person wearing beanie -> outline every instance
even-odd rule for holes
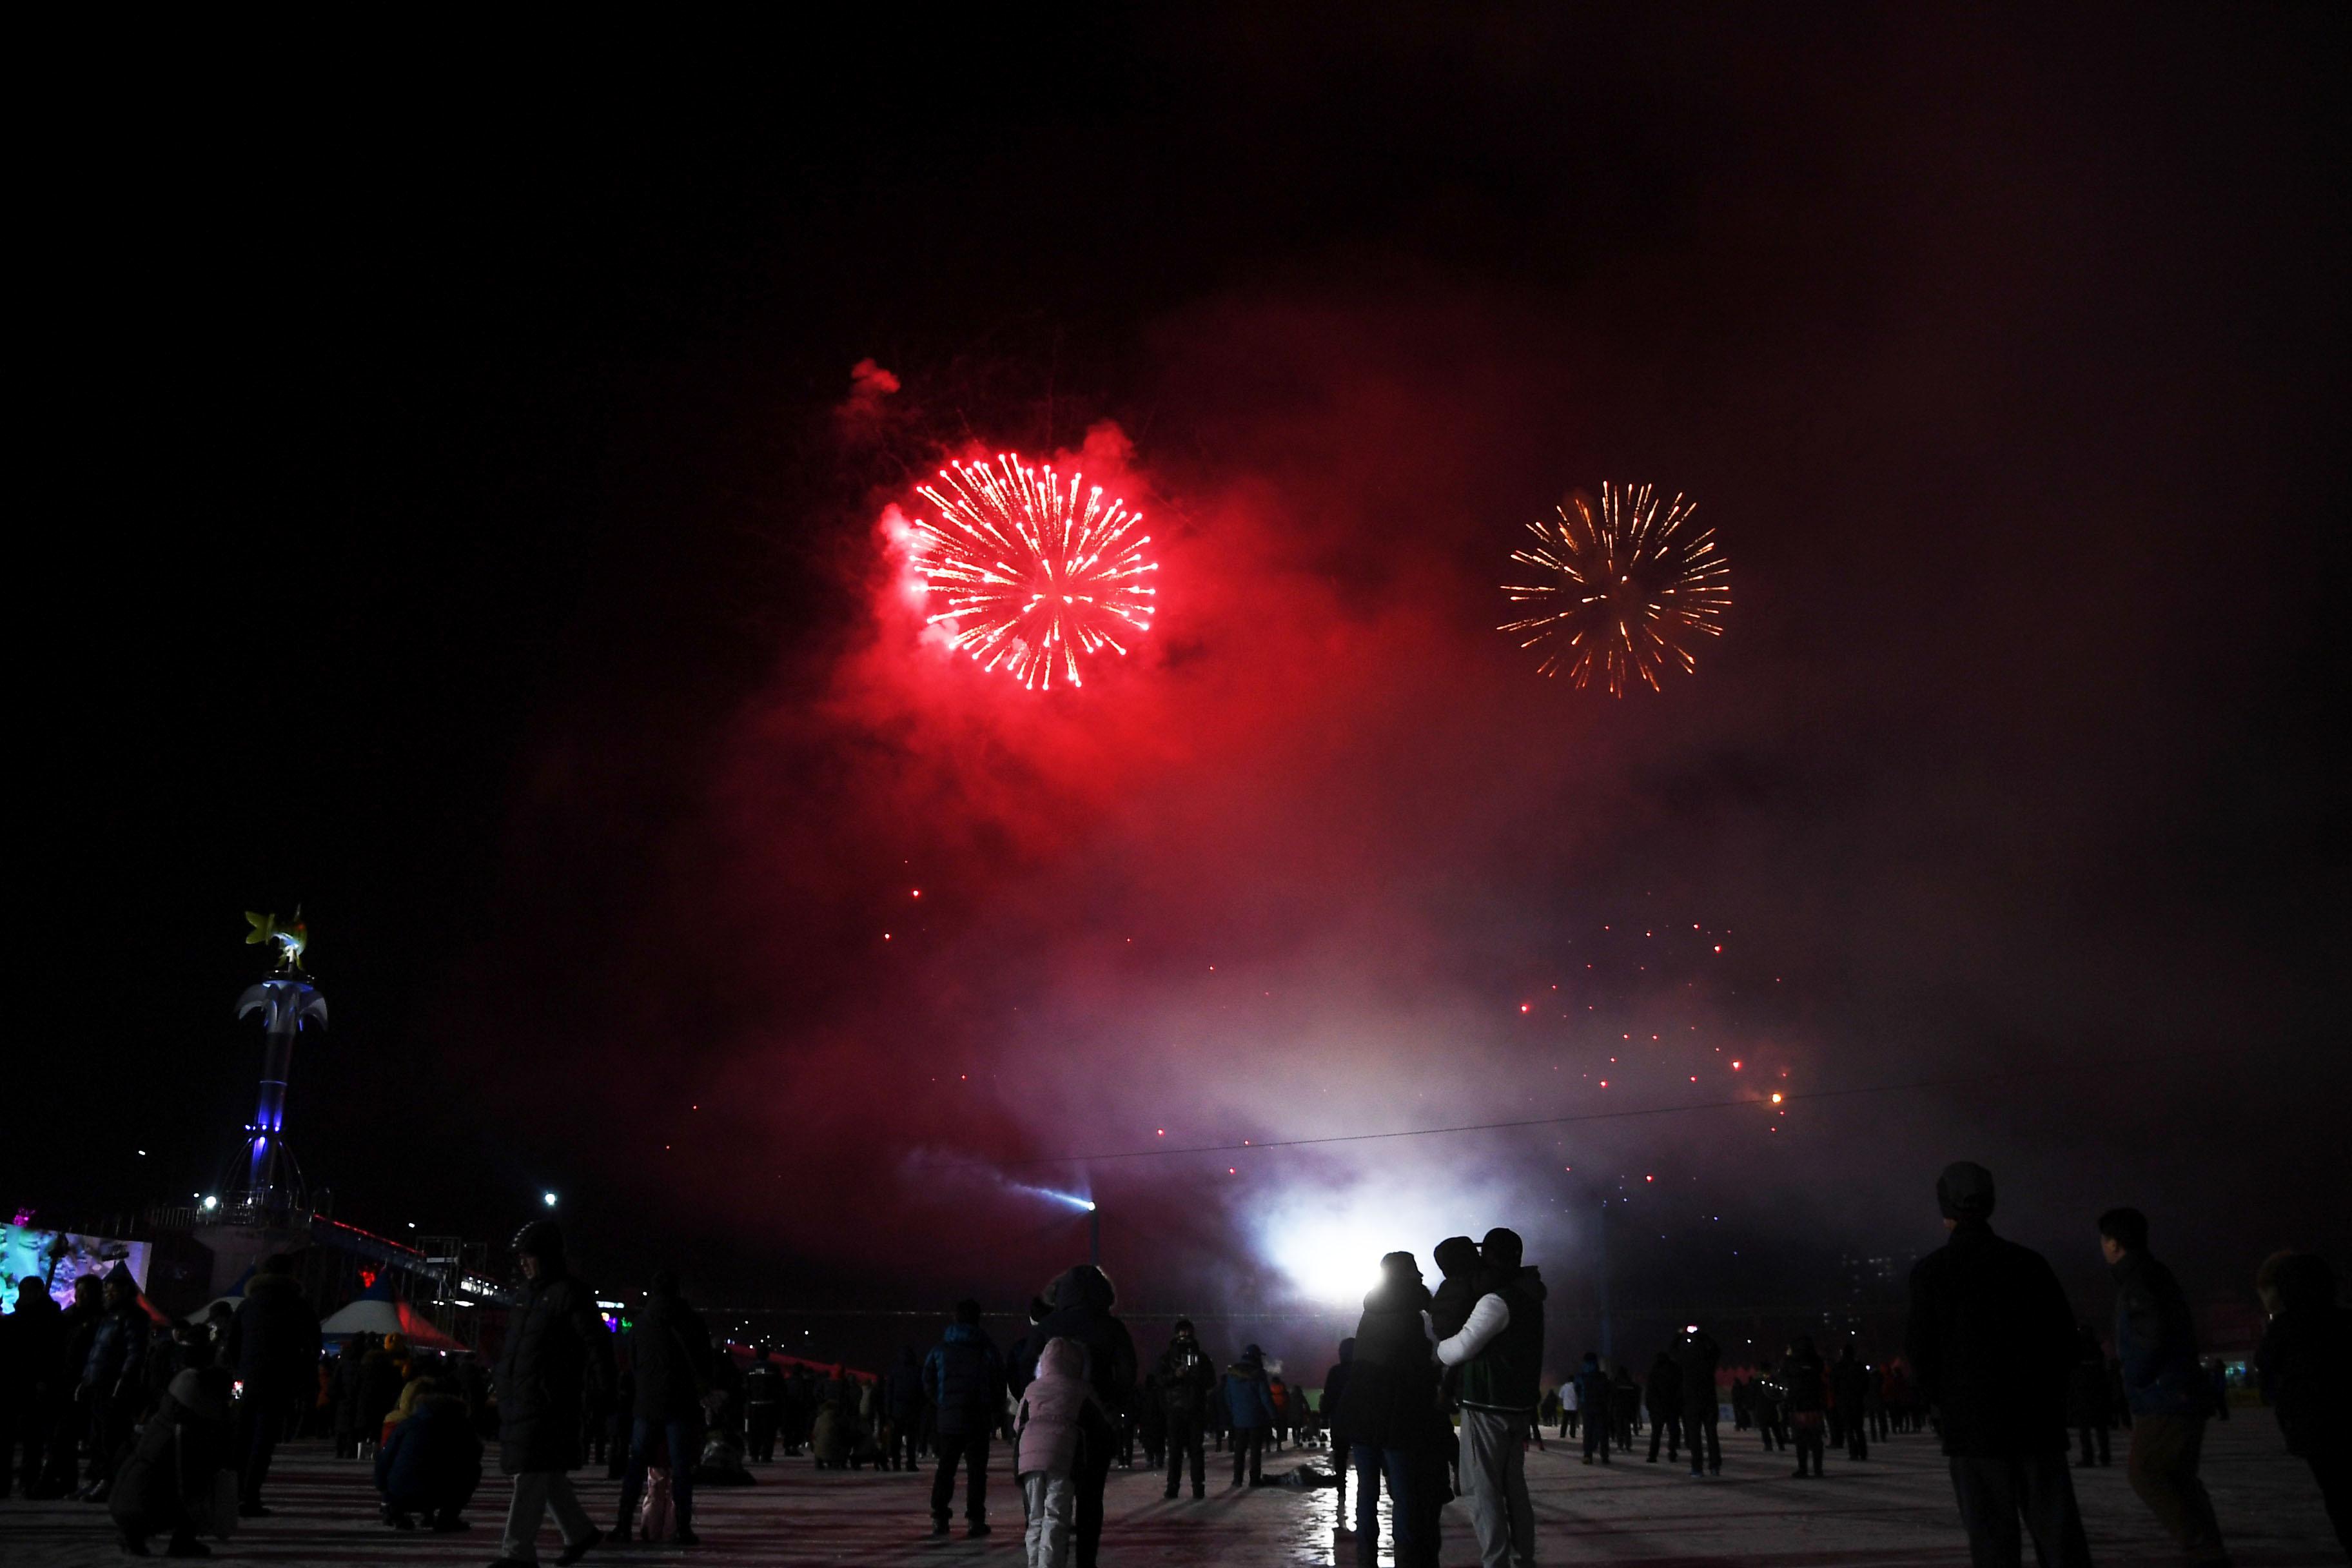
[[[1534,1520],[1524,1473],[1525,1442],[1537,1408],[1543,1351],[1545,1288],[1536,1268],[1523,1265],[1521,1237],[1508,1228],[1496,1227],[1479,1243],[1479,1295],[1460,1331],[1440,1340],[1435,1351],[1442,1365],[1461,1368],[1462,1470],[1485,1568],[1531,1564],[1534,1559]]]
[[[515,1568],[538,1562],[535,1538],[547,1513],[552,1510],[564,1545],[556,1561],[569,1567],[604,1540],[578,1500],[568,1473],[584,1461],[581,1414],[589,1384],[609,1390],[614,1381],[612,1339],[596,1307],[594,1294],[568,1271],[562,1232],[551,1219],[525,1225],[513,1242],[524,1283],[523,1301],[512,1310],[496,1379],[500,1423],[500,1468],[515,1481],[497,1568]]]
[[[1209,1396],[1217,1385],[1218,1372],[1200,1342],[1191,1319],[1178,1319],[1169,1345],[1154,1373],[1158,1394],[1165,1410],[1167,1468],[1165,1498],[1176,1499],[1188,1456],[1193,1498],[1204,1498],[1204,1414]]]
[[[2147,1217],[2136,1208],[2121,1207],[2105,1211],[2097,1221],[2101,1247],[2116,1286],[2115,1337],[2132,1426],[2126,1464],[2129,1484],[2193,1563],[2222,1563],[2228,1560],[2209,1492],[2198,1475],[2206,1419],[2213,1408],[2213,1388],[2199,1363],[2194,1326],[2186,1294],[2169,1269],[2147,1253]]]
[[[2053,1271],[2042,1255],[1996,1236],[1989,1226],[1995,1197],[1992,1174],[1979,1164],[1962,1161],[1947,1167],[1937,1183],[1937,1197],[1949,1239],[1912,1269],[1906,1352],[1923,1396],[1939,1412],[1943,1445],[1974,1564],[2015,1565],[2021,1562],[2021,1518],[2041,1563],[2052,1568],[2087,1568],[2090,1559],[2068,1464],[2065,1394],[2075,1342],[2074,1313]]]
[[[226,1503],[216,1498],[217,1477],[229,1467],[229,1373],[223,1368],[188,1369],[176,1373],[122,1461],[106,1501],[124,1552],[133,1556],[150,1556],[149,1536],[168,1534],[166,1555],[177,1558],[209,1556],[210,1550],[197,1538],[200,1532],[226,1535],[235,1520],[216,1517],[215,1509],[226,1511]]]

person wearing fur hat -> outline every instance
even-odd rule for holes
[[[1075,1479],[1083,1453],[1108,1449],[1113,1434],[1109,1413],[1085,1378],[1086,1356],[1083,1348],[1069,1338],[1056,1337],[1046,1342],[1040,1353],[1036,1375],[1024,1389],[1013,1415],[1014,1470],[1024,1495],[1028,1520],[1025,1539],[1027,1568],[1065,1568],[1069,1557],[1076,1498]]]
[[[117,1471],[107,1503],[125,1553],[150,1556],[149,1536],[168,1534],[167,1557],[206,1557],[211,1552],[197,1537],[200,1530],[218,1531],[224,1522],[211,1518],[217,1476],[227,1466],[229,1374],[222,1369],[187,1370],[177,1373]]]
[[[513,1243],[525,1284],[524,1300],[512,1310],[496,1380],[500,1422],[500,1465],[515,1482],[497,1568],[517,1568],[538,1562],[535,1536],[551,1509],[564,1545],[556,1562],[568,1567],[604,1540],[578,1500],[568,1473],[583,1463],[580,1415],[588,1382],[612,1384],[614,1358],[610,1336],[596,1307],[594,1294],[568,1271],[561,1231],[553,1221],[541,1219],[524,1226]]]
[[[1937,1198],[1949,1237],[1945,1246],[1919,1260],[1910,1276],[1906,1356],[1925,1398],[1936,1407],[1960,1514],[1977,1565],[2021,1563],[2021,1516],[2041,1562],[2052,1568],[2088,1568],[2089,1553],[2071,1479],[2064,1400],[2076,1340],[2074,1316],[2055,1274],[2042,1255],[1995,1235],[1988,1223],[1996,1199],[1992,1173],[1970,1162],[1948,1165],[1937,1183]]]

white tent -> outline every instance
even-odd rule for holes
[[[455,1352],[464,1348],[406,1302],[397,1302],[373,1296],[361,1296],[320,1322],[321,1335],[331,1340],[355,1333],[402,1334],[415,1348]]]

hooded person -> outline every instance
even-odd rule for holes
[[[1522,1238],[1507,1228],[1496,1227],[1480,1242],[1481,1291],[1468,1318],[1457,1333],[1440,1339],[1436,1352],[1443,1365],[1461,1368],[1459,1398],[1463,1415],[1461,1467],[1486,1568],[1504,1568],[1534,1561],[1534,1520],[1524,1475],[1524,1449],[1539,1396],[1546,1290],[1535,1268],[1524,1265]]]
[[[1219,1392],[1231,1425],[1234,1475],[1232,1485],[1258,1485],[1262,1479],[1262,1463],[1266,1435],[1275,1419],[1270,1383],[1263,1364],[1263,1352],[1257,1344],[1245,1344],[1239,1361],[1227,1366],[1222,1376]]]
[[[1178,1319],[1169,1345],[1160,1358],[1155,1373],[1156,1391],[1165,1411],[1165,1443],[1168,1468],[1164,1496],[1177,1498],[1183,1466],[1188,1458],[1194,1499],[1204,1498],[1204,1410],[1219,1379],[1217,1370],[1201,1344],[1191,1319]]]
[[[468,1528],[460,1516],[480,1485],[483,1449],[463,1396],[430,1376],[414,1379],[403,1393],[401,1417],[391,1426],[375,1456],[374,1481],[382,1498],[385,1522],[396,1529],[410,1529],[418,1514],[436,1531],[455,1531]]]
[[[1113,1314],[1117,1293],[1108,1277],[1094,1264],[1081,1264],[1066,1270],[1045,1293],[1052,1309],[1033,1331],[1029,1343],[1039,1347],[1057,1337],[1074,1340],[1087,1354],[1087,1380],[1105,1407],[1116,1416],[1128,1409],[1134,1394],[1138,1367],[1133,1342],[1126,1325]],[[1074,1479],[1074,1556],[1077,1568],[1095,1568],[1103,1523],[1104,1494],[1113,1455],[1108,1446],[1083,1453]],[[1034,1358],[1014,1367],[1016,1395],[1034,1373]]]
[[[1937,1182],[1937,1200],[1950,1238],[1911,1270],[1905,1355],[1924,1397],[1936,1407],[1959,1510],[1976,1563],[2017,1563],[2021,1555],[2020,1517],[2042,1563],[2052,1568],[2087,1568],[2089,1555],[2067,1462],[2064,1392],[2075,1345],[2074,1316],[2056,1276],[2042,1255],[1994,1235],[1988,1222],[1996,1204],[1993,1177],[1983,1166],[1962,1161],[1947,1167]]]
[[[226,1535],[235,1520],[217,1517],[229,1504],[219,1495],[229,1463],[228,1421],[229,1375],[226,1369],[184,1370],[174,1376],[121,1464],[107,1500],[123,1551],[133,1556],[150,1556],[149,1536],[168,1534],[167,1554],[178,1558],[210,1555],[198,1533]]]
[[[1029,1568],[1064,1568],[1068,1560],[1076,1503],[1075,1477],[1088,1450],[1109,1447],[1113,1435],[1110,1414],[1086,1378],[1086,1352],[1073,1340],[1057,1336],[1046,1342],[1040,1352],[1036,1373],[1021,1393],[1013,1418],[1014,1469],[1024,1494],[1027,1515],[1026,1552]]]
[[[1358,1479],[1354,1539],[1358,1568],[1374,1568],[1379,1548],[1378,1504],[1383,1479],[1390,1491],[1393,1560],[1404,1568],[1436,1561],[1435,1507],[1428,1489],[1434,1479],[1437,1430],[1443,1423],[1429,1311],[1431,1299],[1412,1253],[1398,1251],[1381,1258],[1381,1282],[1365,1297],[1344,1386],[1332,1409],[1331,1425],[1349,1439],[1347,1458]]]
[[[958,1467],[967,1468],[966,1513],[968,1537],[978,1538],[990,1534],[985,1504],[986,1479],[990,1440],[1003,1419],[1005,1386],[1004,1367],[992,1341],[980,1325],[981,1310],[978,1301],[967,1299],[956,1303],[953,1321],[922,1364],[923,1393],[937,1412],[938,1466],[929,1500],[934,1536],[947,1534]]]
[[[236,1447],[240,1468],[240,1514],[247,1519],[268,1514],[261,1495],[277,1443],[296,1409],[316,1398],[316,1372],[320,1352],[320,1323],[312,1304],[301,1290],[293,1257],[280,1253],[263,1259],[231,1318],[225,1359],[243,1385],[234,1421]]]
[[[626,1344],[634,1383],[627,1459],[613,1540],[627,1542],[656,1437],[669,1458],[673,1540],[689,1547],[698,1542],[691,1527],[698,1458],[704,1448],[704,1394],[712,1386],[716,1353],[705,1321],[681,1294],[676,1273],[658,1269],[630,1323]]]
[[[902,1346],[898,1362],[886,1375],[882,1406],[889,1426],[886,1458],[888,1469],[916,1469],[925,1405],[921,1361],[913,1346]]]
[[[537,1562],[536,1534],[551,1509],[563,1542],[558,1563],[573,1564],[604,1538],[583,1509],[568,1473],[583,1462],[581,1416],[590,1382],[610,1386],[614,1377],[611,1339],[593,1295],[568,1269],[562,1232],[552,1220],[537,1220],[522,1227],[513,1245],[524,1279],[523,1300],[511,1311],[495,1384],[500,1417],[500,1469],[515,1479],[502,1543],[502,1565]]]

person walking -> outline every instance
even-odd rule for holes
[[[2043,1568],[2088,1568],[2089,1553],[2067,1463],[2063,1391],[2074,1348],[2074,1314],[2053,1271],[2040,1254],[1994,1235],[1988,1222],[1996,1204],[1992,1173],[1972,1162],[1948,1165],[1937,1184],[1937,1197],[1950,1238],[1914,1267],[1905,1355],[1924,1397],[1940,1413],[1943,1443],[1974,1568],[2016,1568],[2021,1562],[2021,1516]]]
[[[1572,1373],[1559,1390],[1561,1416],[1560,1433],[1564,1441],[1579,1436],[1580,1403],[1580,1379]]]
[[[1825,1368],[1810,1335],[1801,1335],[1787,1350],[1780,1366],[1780,1384],[1786,1391],[1787,1410],[1794,1436],[1797,1463],[1794,1479],[1806,1479],[1810,1458],[1811,1478],[1822,1479],[1825,1447],[1825,1421],[1828,1392]]]
[[[979,1539],[991,1533],[984,1502],[990,1441],[1002,1418],[1005,1389],[1005,1370],[995,1346],[980,1325],[981,1310],[978,1301],[967,1298],[955,1304],[953,1321],[922,1363],[922,1394],[938,1413],[938,1462],[929,1500],[933,1537],[947,1535],[959,1466],[967,1472],[965,1511],[968,1538]]]
[[[2126,1464],[2131,1486],[2192,1563],[2221,1563],[2228,1560],[2210,1496],[2198,1474],[2206,1418],[2211,1408],[2211,1387],[2198,1360],[2194,1326],[2185,1295],[2170,1270],[2148,1254],[2147,1216],[2137,1209],[2117,1206],[2099,1215],[2101,1247],[2116,1287],[2115,1337],[2134,1426]]]
[[[1165,1415],[1166,1499],[1177,1498],[1184,1466],[1189,1459],[1192,1495],[1197,1500],[1204,1498],[1204,1417],[1208,1401],[1217,1384],[1217,1371],[1199,1342],[1193,1323],[1188,1319],[1178,1319],[1171,1341],[1157,1365],[1153,1381]]]
[[[1833,1406],[1842,1424],[1847,1459],[1858,1461],[1868,1459],[1869,1438],[1866,1416],[1869,1389],[1874,1382],[1869,1365],[1862,1360],[1856,1343],[1848,1340],[1832,1372],[1832,1385]]]
[[[1234,1476],[1231,1485],[1260,1485],[1264,1447],[1274,1416],[1269,1381],[1263,1367],[1263,1353],[1258,1344],[1246,1344],[1240,1360],[1225,1368],[1219,1391],[1230,1423]]]
[[[1693,1479],[1722,1473],[1717,1380],[1720,1356],[1718,1345],[1696,1322],[1686,1326],[1681,1348],[1680,1385],[1685,1440],[1689,1451]]]
[[[1463,1471],[1485,1568],[1526,1568],[1534,1562],[1534,1518],[1524,1475],[1526,1433],[1534,1417],[1543,1352],[1545,1288],[1535,1267],[1523,1265],[1522,1238],[1506,1227],[1495,1227],[1481,1241],[1482,1292],[1460,1332],[1438,1342],[1440,1363],[1463,1368],[1459,1396],[1462,1412]]]
[[[1427,1489],[1436,1475],[1432,1458],[1435,1430],[1442,1422],[1433,1332],[1426,1314],[1432,1299],[1412,1253],[1399,1251],[1381,1258],[1381,1283],[1365,1297],[1342,1391],[1333,1408],[1332,1426],[1349,1436],[1347,1461],[1356,1472],[1358,1485],[1354,1519],[1354,1555],[1358,1568],[1375,1568],[1379,1552],[1378,1505],[1384,1479],[1390,1495],[1392,1560],[1402,1568],[1436,1563],[1435,1504]]]
[[[2109,1465],[2112,1458],[2110,1433],[2113,1422],[2109,1400],[2105,1355],[2097,1329],[2086,1322],[2078,1327],[2078,1349],[2068,1378],[2067,1416],[2079,1439],[2080,1454],[2078,1468]]]
[[[228,1337],[226,1362],[243,1385],[233,1425],[233,1457],[240,1470],[239,1514],[247,1518],[266,1517],[270,1511],[261,1498],[277,1442],[298,1405],[315,1396],[320,1340],[318,1317],[296,1279],[294,1258],[280,1253],[264,1259],[235,1311]]]
[[[1025,1542],[1027,1568],[1065,1568],[1069,1560],[1076,1508],[1076,1476],[1088,1449],[1108,1449],[1114,1436],[1109,1413],[1085,1376],[1086,1352],[1076,1341],[1059,1336],[1047,1340],[1040,1352],[1036,1373],[1021,1392],[1013,1417],[1013,1466],[1024,1495],[1027,1519]]]
[[[2255,1356],[2259,1384],[2264,1402],[2272,1405],[2289,1453],[2305,1459],[2311,1468],[2338,1540],[2352,1558],[2352,1437],[2347,1437],[2341,1417],[2352,1405],[2352,1310],[2338,1305],[2336,1280],[2325,1258],[2290,1252],[2267,1260],[2256,1283],[2272,1315]]]
[[[677,1275],[666,1269],[656,1271],[630,1324],[625,1349],[634,1376],[626,1468],[619,1498],[618,1518],[611,1538],[617,1542],[628,1542],[656,1441],[666,1455],[670,1476],[672,1538],[683,1547],[699,1543],[694,1529],[694,1473],[703,1447],[704,1394],[713,1386],[714,1347],[705,1321],[681,1293]]]
[[[612,1339],[596,1307],[594,1293],[569,1272],[562,1231],[553,1220],[539,1219],[523,1226],[512,1243],[524,1280],[523,1300],[509,1311],[508,1332],[496,1376],[502,1471],[514,1479],[498,1568],[537,1563],[536,1535],[551,1510],[563,1544],[556,1562],[574,1564],[604,1539],[577,1499],[569,1472],[583,1464],[580,1414],[589,1384],[610,1385],[614,1380]]]
[[[1610,1380],[1595,1352],[1586,1352],[1574,1384],[1583,1413],[1583,1464],[1590,1466],[1595,1462],[1596,1449],[1600,1464],[1611,1463],[1609,1405]]]
[[[1350,1442],[1338,1414],[1349,1375],[1355,1343],[1353,1338],[1343,1338],[1338,1347],[1339,1360],[1328,1370],[1320,1396],[1320,1405],[1339,1490],[1334,1518],[1344,1520],[1347,1516],[1346,1496],[1349,1474],[1351,1468],[1349,1455]]]
[[[913,1347],[902,1345],[898,1361],[885,1378],[884,1405],[889,1429],[885,1459],[889,1469],[913,1471],[918,1468],[918,1455],[925,1409],[921,1362]]]
[[[1647,1463],[1657,1463],[1662,1439],[1669,1464],[1676,1461],[1681,1433],[1681,1413],[1680,1368],[1672,1351],[1661,1349],[1649,1370],[1644,1388],[1644,1399],[1652,1426]]]

